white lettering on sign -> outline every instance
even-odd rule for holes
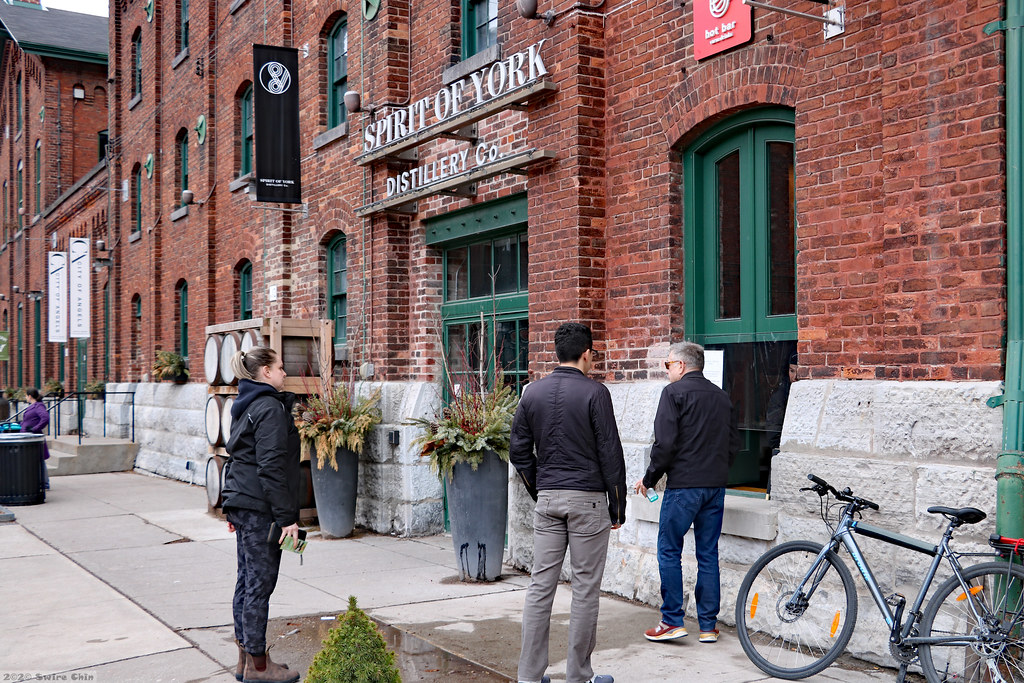
[[[427,163],[387,178],[386,195],[389,198],[397,194],[409,192],[438,181],[468,171],[470,159],[478,166],[495,161],[503,157],[497,144],[483,142],[475,147],[471,157],[469,148],[441,156]]]
[[[546,37],[527,49],[470,74],[467,78],[463,78],[440,90],[432,96],[427,96],[404,107],[392,110],[390,114],[365,126],[363,136],[363,152],[368,153],[382,146],[399,141],[434,123],[440,123],[461,113],[471,107],[481,105],[544,77],[549,73],[539,53]],[[433,120],[428,121],[429,114],[433,114]]]
[[[732,37],[736,26],[736,21],[732,21],[730,22],[723,22],[720,26],[709,30],[705,29],[705,38],[710,39],[709,43],[714,44],[726,39]]]

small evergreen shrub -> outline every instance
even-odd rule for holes
[[[355,596],[349,596],[349,610],[339,618],[339,625],[330,631],[321,650],[315,657],[307,673],[305,683],[401,683],[401,676],[395,664],[395,654],[388,649],[384,640],[374,624],[364,612],[358,608]]]

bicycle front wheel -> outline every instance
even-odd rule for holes
[[[748,658],[762,671],[778,678],[793,680],[816,674],[828,667],[844,650],[851,637],[857,614],[857,598],[853,579],[849,571],[834,553],[829,552],[807,581],[800,585],[823,546],[809,541],[797,541],[779,545],[766,553],[754,563],[742,582],[737,600],[736,621],[740,643]]]
[[[922,616],[921,633],[922,637],[949,638],[949,644],[924,644],[918,647],[922,668],[929,683],[986,683],[998,681],[1005,683],[1024,683],[1024,568],[1005,562],[992,562],[972,566],[962,573],[968,589],[964,589],[955,575],[938,587]]]

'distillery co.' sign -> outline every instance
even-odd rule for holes
[[[397,142],[429,126],[441,123],[474,106],[482,105],[511,91],[534,82],[549,73],[540,57],[540,48],[547,39],[543,39],[526,50],[512,55],[451,84],[431,96],[427,96],[393,112],[379,120],[367,125],[364,130],[364,153],[370,153],[382,146]]]

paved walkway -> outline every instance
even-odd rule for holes
[[[133,473],[113,473],[55,478],[45,505],[9,508],[17,520],[0,526],[0,682],[49,675],[51,680],[85,680],[97,683],[199,681],[230,683],[237,653],[232,638],[230,605],[235,574],[234,541],[223,522],[208,514],[204,488]],[[295,555],[284,557],[280,581],[271,603],[272,637],[283,660],[305,673],[313,654],[288,646],[297,636],[287,617],[338,614],[353,594],[372,616],[500,673],[514,677],[519,649],[520,616],[527,577],[510,570],[506,579],[489,585],[457,582],[450,537],[403,539],[360,533],[346,540],[312,538],[302,566]],[[730,628],[716,645],[700,644],[693,637],[670,643],[648,643],[640,633],[659,619],[655,609],[607,596],[602,598],[600,629],[594,660],[598,673],[612,673],[619,683],[659,681],[741,683],[771,680],[749,663]],[[550,673],[555,681],[564,680],[564,654],[571,591],[561,585],[554,609]],[[858,683],[895,680],[892,670],[872,671],[833,668],[807,681]]]

